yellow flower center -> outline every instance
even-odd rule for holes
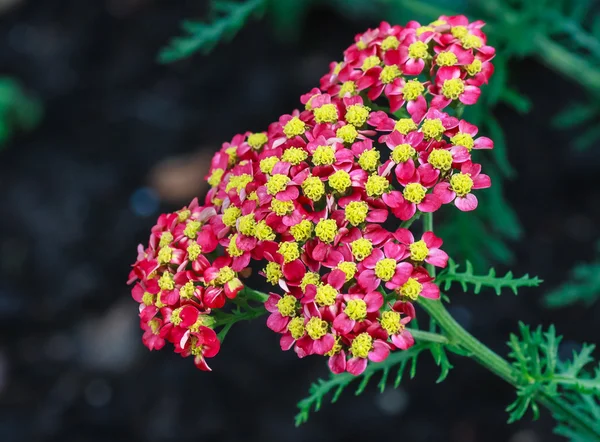
[[[338,264],[337,268],[345,273],[345,278],[346,282],[350,281],[355,275],[357,271],[357,267],[356,263],[348,261],[343,261]]]
[[[142,299],[142,302],[145,306],[149,306],[154,304],[155,300],[155,296],[152,294],[148,292],[144,292]]]
[[[310,319],[306,325],[306,331],[312,340],[316,340],[320,339],[327,334],[328,330],[328,323],[325,321],[315,316]]]
[[[359,156],[358,162],[361,168],[366,171],[372,171],[376,170],[379,163],[380,155],[379,151],[373,149],[369,149],[362,152]]]
[[[359,104],[355,104],[357,105],[352,105],[348,107],[346,111],[345,120],[356,127],[362,127],[366,122],[369,116],[369,108]]]
[[[318,273],[314,272],[307,272],[303,277],[301,281],[300,287],[303,292],[305,291],[307,285],[312,285],[310,284],[317,286],[320,284],[320,276]]]
[[[326,285],[321,285],[317,287],[315,299],[316,303],[320,306],[330,306],[334,304],[337,296],[338,292],[335,288],[328,284],[324,284]]]
[[[246,187],[246,185],[253,181],[252,175],[247,174],[243,174],[238,176],[230,176],[225,190],[228,192],[232,189],[234,189],[238,192]]]
[[[393,311],[386,311],[382,313],[380,321],[381,326],[389,335],[393,335],[399,332],[403,327],[400,321],[400,313]]]
[[[287,175],[279,174],[274,174],[269,180],[266,184],[267,193],[271,195],[275,195],[280,192],[286,189],[288,183],[290,179]]]
[[[291,227],[290,231],[295,240],[299,242],[304,242],[311,238],[313,230],[313,223],[308,220],[304,219],[299,223]]]
[[[446,97],[454,100],[458,99],[461,94],[463,93],[465,88],[464,83],[460,78],[449,79],[444,81],[442,88],[442,94]]]
[[[244,251],[238,248],[236,242],[238,235],[239,234],[235,234],[230,237],[229,246],[228,244],[227,250],[228,254],[232,257],[238,257],[243,255]]]
[[[342,139],[346,143],[353,143],[357,137],[358,133],[354,125],[350,124],[340,127],[336,132],[336,137]]]
[[[201,326],[212,327],[215,323],[215,319],[209,316],[205,315],[200,315],[194,324],[192,324],[189,328],[190,331],[194,333],[198,333]]]
[[[345,218],[351,225],[356,226],[364,222],[367,216],[369,207],[367,203],[362,201],[353,201],[348,204],[345,208]]]
[[[430,26],[422,26],[418,28],[417,28],[415,32],[417,36],[419,36],[426,32],[435,30]]]
[[[160,238],[159,247],[163,247],[170,244],[172,242],[174,238],[171,232],[166,231],[164,232],[163,232]]]
[[[202,252],[202,249],[200,245],[196,243],[192,243],[187,247],[187,251],[188,257],[190,261],[195,261]]]
[[[428,140],[433,139],[439,140],[441,137],[445,130],[441,120],[438,118],[433,119],[425,119],[423,123],[421,128],[425,138]]]
[[[340,336],[336,336],[334,345],[330,351],[324,354],[326,356],[330,357],[338,353],[342,350],[341,338]]]
[[[171,313],[170,321],[173,325],[178,326],[182,321],[182,317],[181,319],[180,314],[182,309],[180,308],[176,308],[178,309],[174,309]]]
[[[282,316],[287,317],[295,316],[296,312],[297,299],[291,295],[284,295],[277,303],[277,308],[279,312]]]
[[[256,222],[253,213],[247,215],[239,217],[238,229],[241,233],[247,236],[254,236],[256,227]]]
[[[253,133],[248,136],[247,142],[252,148],[257,149],[258,149],[268,142],[268,138],[266,134],[264,133]]]
[[[165,246],[159,250],[157,257],[157,260],[160,265],[165,264],[171,261],[173,249],[169,246]]]
[[[173,279],[173,275],[168,272],[164,272],[161,276],[158,281],[158,284],[161,290],[173,290],[175,286],[175,283]]]
[[[265,158],[260,161],[259,166],[261,171],[266,174],[270,174],[271,173],[273,168],[278,161],[279,163],[279,158],[275,156],[271,156],[266,158]]]
[[[191,215],[191,211],[187,209],[185,209],[178,212],[178,220],[179,222],[183,222],[187,220]]]
[[[293,338],[297,340],[303,336],[305,331],[304,324],[304,318],[302,317],[295,317],[289,322],[288,326],[288,330]]]
[[[185,236],[191,239],[195,239],[197,237],[197,233],[201,226],[201,222],[193,220],[195,221],[189,221],[186,226],[183,232]]]
[[[445,171],[450,170],[453,160],[451,152],[447,150],[441,149],[434,149],[430,154],[428,158],[428,163],[432,165],[434,168]]]
[[[306,178],[302,185],[302,189],[304,194],[310,199],[314,201],[317,201],[321,199],[325,192],[325,188],[324,184],[319,177],[313,176]]]
[[[340,97],[344,97],[348,95],[353,96],[356,92],[356,86],[355,82],[351,81],[347,81],[342,84],[342,85],[340,89],[339,94]]]
[[[417,262],[421,262],[425,260],[429,253],[429,250],[426,244],[423,240],[418,240],[420,241],[413,242],[409,247],[411,260]]]
[[[235,206],[231,206],[226,209],[225,209],[223,213],[222,220],[225,225],[229,227],[233,227],[236,223],[237,219],[242,215],[241,209]]]
[[[389,258],[384,258],[376,263],[375,270],[375,275],[380,279],[386,282],[390,281],[393,277],[395,273],[397,264],[396,260]]]
[[[458,61],[458,60],[456,56],[453,52],[449,51],[444,51],[446,52],[440,52],[437,56],[436,60],[436,64],[439,66],[454,66]]]
[[[364,41],[360,40],[356,43],[356,47],[360,50],[364,50],[367,46],[367,45]]]
[[[279,281],[283,276],[282,270],[280,264],[273,262],[268,262],[264,270],[267,281],[273,285],[277,285]]]
[[[404,135],[407,135],[408,133],[417,129],[417,126],[414,121],[410,118],[404,118],[399,120],[395,123],[394,130]]]
[[[445,25],[447,23],[446,21],[442,19],[438,19],[430,23],[430,26],[438,26]]]
[[[157,319],[152,319],[147,323],[151,330],[154,335],[158,335],[160,331],[159,320]]]
[[[451,28],[451,32],[454,37],[459,39],[467,35],[468,31],[466,27],[464,26],[455,26]]]
[[[283,131],[287,138],[292,138],[304,134],[306,127],[305,123],[297,117],[294,117],[288,121],[283,127]]]
[[[379,78],[383,84],[389,84],[393,82],[397,78],[401,77],[401,72],[398,67],[399,66],[395,65],[387,65],[382,69],[380,73]]]
[[[336,221],[331,219],[321,219],[316,226],[315,231],[316,236],[325,243],[332,243],[338,233],[338,229]]]
[[[483,44],[482,40],[477,36],[472,34],[468,34],[463,37],[460,38],[463,48],[468,49],[476,48],[480,48]]]
[[[393,161],[398,164],[403,163],[407,161],[416,154],[416,150],[410,145],[405,143],[406,144],[401,144],[395,147],[390,156]]]
[[[318,146],[315,150],[313,154],[312,160],[313,164],[317,166],[332,165],[335,161],[335,149],[331,146]]]
[[[425,197],[426,193],[426,188],[419,183],[408,183],[403,191],[403,195],[406,200],[412,203],[417,204],[421,203]]]
[[[343,193],[351,186],[351,181],[349,173],[343,170],[338,170],[329,177],[328,182],[331,187],[338,192]]]
[[[237,150],[238,146],[232,146],[226,149],[225,148],[225,152],[228,156],[228,164],[230,167],[234,165],[236,165],[235,164],[237,160]]]
[[[294,205],[292,201],[280,201],[276,199],[272,199],[271,204],[271,208],[276,215],[282,216],[286,215],[290,213],[294,210]]]
[[[283,154],[281,160],[289,163],[293,165],[297,165],[308,158],[308,153],[304,149],[295,147],[291,147],[286,150]]]
[[[195,292],[195,287],[193,281],[189,281],[181,287],[179,291],[179,293],[180,297],[184,299],[188,299],[188,300],[192,298]]]
[[[223,285],[231,281],[236,277],[236,273],[228,266],[223,266],[219,271],[216,278],[213,281],[213,285]]]
[[[385,51],[392,49],[396,50],[399,46],[399,40],[394,36],[387,36],[381,43],[381,48],[384,52]]]
[[[463,197],[468,194],[471,190],[473,186],[473,181],[469,175],[461,173],[453,174],[450,180],[450,187],[459,197]]]
[[[470,64],[465,66],[465,68],[470,76],[473,76],[481,72],[482,68],[482,64],[481,60],[477,59],[476,59]]]
[[[299,247],[298,243],[291,241],[283,242],[279,245],[278,252],[283,256],[285,264],[291,262],[299,258],[300,254]]]
[[[458,132],[455,136],[451,137],[450,140],[454,146],[463,146],[468,150],[470,151],[473,147],[474,145],[474,141],[471,135],[467,133]]]
[[[369,353],[372,348],[373,339],[369,334],[365,332],[360,334],[353,340],[350,348],[350,352],[352,353],[353,357],[363,358],[367,358]]]
[[[405,85],[403,89],[403,96],[405,100],[409,101],[413,101],[419,97],[423,93],[425,89],[422,83],[417,80],[409,80]]]
[[[265,220],[262,220],[256,224],[255,231],[255,235],[258,240],[265,241],[270,241],[274,240],[276,236],[272,228],[266,224]]]
[[[364,238],[360,238],[350,243],[351,248],[354,258],[358,261],[362,261],[368,257],[371,253],[373,248],[372,242],[369,240]]]
[[[318,108],[315,108],[313,112],[315,117],[315,121],[318,123],[335,123],[338,119],[338,112],[337,107],[333,104],[325,104]]]
[[[344,311],[349,318],[356,321],[360,321],[367,317],[367,306],[364,300],[358,299],[353,299],[348,301]]]
[[[217,187],[220,183],[224,174],[224,170],[219,168],[214,170],[213,171],[207,181],[211,187]]]
[[[422,290],[422,284],[415,279],[411,277],[408,281],[399,288],[399,291],[401,295],[414,301],[417,300]]]
[[[378,197],[382,195],[388,191],[389,187],[389,181],[384,177],[374,174],[369,176],[366,183],[365,188],[368,196],[373,197]]]
[[[368,56],[364,61],[362,65],[361,69],[365,72],[381,63],[381,60],[376,56]]]
[[[409,46],[409,57],[415,59],[425,59],[428,55],[428,45],[425,43],[420,41],[416,41]]]

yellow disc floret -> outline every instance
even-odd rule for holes
[[[159,247],[163,247],[167,245],[171,244],[174,238],[171,232],[167,231],[163,232],[160,238]]]
[[[236,276],[235,271],[228,266],[223,266],[219,271],[216,278],[212,281],[212,285],[224,285],[232,281]]]
[[[465,66],[465,68],[467,72],[470,76],[473,76],[481,72],[482,68],[482,61],[478,59],[476,59],[470,64]]]
[[[358,163],[361,168],[366,171],[371,172],[376,170],[379,164],[380,154],[376,149],[367,149],[360,154],[358,159]]]
[[[481,38],[475,35],[471,34],[468,34],[463,37],[460,38],[463,48],[468,49],[476,48],[480,48],[483,44]]]
[[[306,325],[305,329],[311,339],[316,340],[320,339],[327,334],[328,330],[328,323],[325,321],[315,316],[312,316]]]
[[[453,174],[450,180],[450,188],[455,192],[458,197],[463,197],[468,194],[471,190],[473,186],[473,181],[469,175],[461,173]]]
[[[416,35],[419,36],[426,32],[434,31],[434,28],[430,26],[421,26],[415,30]]]
[[[390,156],[393,161],[398,164],[406,162],[416,154],[416,150],[409,144],[404,143],[397,146],[392,151]]]
[[[246,187],[249,183],[253,181],[253,177],[248,174],[243,174],[235,176],[230,176],[225,190],[228,192],[232,189],[234,189],[238,192]]]
[[[146,306],[149,306],[154,304],[155,300],[155,295],[148,292],[144,292],[142,299],[142,303]]]
[[[340,97],[353,96],[356,92],[356,86],[355,82],[349,80],[343,83],[338,94],[339,94]]]
[[[350,124],[340,127],[336,132],[336,137],[342,139],[346,143],[353,143],[357,137],[358,133],[354,125]]]
[[[424,240],[419,240],[409,245],[410,254],[411,260],[417,262],[421,262],[425,260],[429,254],[429,250]]]
[[[179,222],[183,222],[187,220],[191,215],[191,211],[188,209],[183,209],[178,212],[178,220]]]
[[[409,80],[405,85],[402,92],[405,100],[409,101],[413,101],[417,99],[424,92],[425,88],[422,83],[417,80]]]
[[[411,203],[418,204],[422,202],[425,197],[426,193],[426,188],[419,183],[410,183],[406,185],[406,186],[403,192],[403,197]]]
[[[276,199],[271,199],[271,208],[276,215],[282,216],[286,215],[290,213],[294,210],[294,205],[292,201],[280,201]]]
[[[175,283],[172,274],[168,272],[164,272],[161,276],[158,281],[159,288],[162,290],[173,290],[175,286]]]
[[[348,106],[346,111],[345,120],[356,127],[362,127],[366,122],[369,116],[369,108],[359,104]]]
[[[455,26],[451,28],[451,32],[454,37],[459,39],[467,35],[468,31],[466,27],[464,26]]]
[[[351,280],[355,275],[357,271],[357,267],[356,263],[349,261],[341,261],[337,266],[337,268],[345,273],[345,281],[347,282]]]
[[[297,165],[306,160],[308,156],[308,154],[304,149],[295,147],[290,147],[282,154],[281,161],[287,162],[293,165]]]
[[[300,287],[303,292],[306,290],[306,286],[309,285],[313,285],[318,286],[320,283],[320,276],[318,273],[314,272],[307,272],[303,277],[300,284]]]
[[[367,203],[363,201],[354,201],[349,203],[345,208],[345,218],[351,225],[356,226],[364,222],[367,216],[369,208]]]
[[[274,156],[270,156],[270,157],[265,158],[260,161],[259,166],[261,171],[266,174],[271,174],[272,170],[276,163],[280,161],[278,157]]]
[[[277,308],[280,314],[285,317],[292,317],[296,315],[297,300],[294,296],[290,295],[284,295],[277,303]]]
[[[251,212],[250,214],[240,217],[238,223],[238,231],[247,236],[254,236],[256,227],[256,222],[254,216]]]
[[[300,252],[298,243],[291,241],[283,242],[279,245],[278,252],[283,256],[285,264],[286,263],[292,262],[300,257]]]
[[[255,236],[258,240],[265,241],[270,241],[274,240],[276,236],[272,228],[266,224],[266,223],[263,219],[256,224],[255,231]]]
[[[458,132],[457,134],[450,138],[450,140],[454,146],[463,146],[468,150],[470,151],[473,147],[474,146],[474,142],[473,138],[470,134],[466,133]]]
[[[182,308],[179,308],[172,310],[170,318],[169,318],[171,323],[176,326],[178,326],[182,321],[183,320],[180,315],[181,313]]]
[[[312,157],[312,161],[314,165],[319,166],[332,165],[335,161],[335,151],[333,147],[326,145],[327,146],[317,146],[314,152]]]
[[[197,233],[201,226],[201,222],[193,220],[188,222],[183,232],[185,236],[191,239],[195,239],[197,237]]]
[[[381,326],[389,335],[393,335],[399,332],[403,327],[400,321],[400,313],[393,311],[386,311],[382,313],[380,321]]]
[[[401,76],[401,72],[396,64],[391,65],[387,65],[382,69],[380,73],[379,78],[383,84],[389,84],[393,82],[393,81]]]
[[[362,64],[361,69],[365,72],[372,68],[373,67],[378,66],[381,62],[381,61],[378,56],[373,55],[373,56],[366,57]]]
[[[314,226],[312,222],[308,220],[304,219],[299,223],[295,225],[290,228],[290,232],[296,241],[300,242],[304,242],[311,238]]]
[[[288,330],[293,338],[297,340],[303,336],[305,332],[304,321],[304,317],[295,317],[288,323]]]
[[[356,321],[360,321],[366,318],[367,314],[367,306],[364,300],[360,299],[352,299],[347,302],[347,304],[344,309],[344,313],[351,319]]]
[[[315,108],[313,112],[314,113],[315,121],[320,124],[321,123],[333,123],[337,122],[338,118],[338,111],[337,107],[333,104],[325,104],[317,108]]]
[[[445,52],[440,52],[437,56],[436,60],[436,64],[439,66],[454,66],[458,61],[458,60],[456,56],[453,52],[449,51],[443,51]]]
[[[211,187],[217,187],[220,183],[224,174],[224,170],[219,168],[218,169],[214,169],[207,181]]]
[[[187,251],[188,257],[190,261],[194,261],[199,257],[202,252],[202,250],[201,246],[197,243],[193,242],[187,247]]]
[[[165,247],[160,248],[157,256],[157,260],[160,265],[165,264],[170,262],[172,258],[173,253],[173,249],[169,246],[165,246]]]
[[[399,46],[399,40],[394,36],[387,36],[381,43],[381,48],[384,52],[385,51],[392,49],[396,50]]]
[[[417,126],[414,121],[410,118],[404,118],[399,120],[395,123],[394,130],[404,135],[407,135],[408,133],[417,129]]]
[[[409,52],[409,57],[415,59],[425,59],[428,55],[428,45],[421,41],[416,41],[410,45],[408,50]]]
[[[465,88],[464,83],[460,78],[455,78],[451,79],[445,80],[442,86],[442,94],[447,98],[455,100],[459,98],[462,93],[463,93]]]
[[[442,122],[439,118],[432,119],[425,119],[422,125],[421,129],[426,140],[434,139],[438,140],[441,139],[442,134],[444,133],[445,129]]]
[[[195,287],[193,281],[188,281],[187,283],[182,286],[179,290],[179,294],[181,298],[190,300],[194,295],[195,291]]]
[[[343,193],[351,186],[351,179],[349,173],[343,170],[338,170],[329,177],[328,182],[331,187],[338,192]]]
[[[328,284],[324,284],[326,285],[321,285],[317,286],[315,298],[315,302],[320,306],[330,306],[334,304],[337,296],[338,292],[335,288]]]
[[[376,263],[375,268],[375,275],[380,279],[386,282],[390,281],[393,277],[396,271],[397,262],[393,259],[389,258],[384,258]]]
[[[325,193],[325,186],[319,177],[311,176],[306,178],[301,187],[305,196],[314,201],[317,201],[321,199]]]
[[[226,209],[223,212],[222,220],[225,225],[229,227],[233,227],[236,224],[237,220],[241,215],[242,214],[241,209],[235,206],[231,206]]]
[[[264,271],[267,281],[273,285],[278,285],[279,281],[283,276],[281,266],[277,263],[273,262],[269,262],[265,267]]]
[[[435,168],[444,171],[450,170],[453,160],[451,152],[447,150],[441,149],[434,149],[430,154],[428,158],[428,163],[432,165]]]
[[[389,187],[389,183],[388,179],[377,174],[374,174],[369,176],[365,185],[366,192],[369,197],[377,197],[381,196],[388,191]]]
[[[416,279],[411,277],[406,283],[401,286],[398,290],[401,295],[414,301],[417,300],[422,290],[422,284],[417,281]]]
[[[338,229],[336,221],[332,219],[321,219],[316,226],[315,231],[316,236],[323,242],[328,244],[333,242],[335,238],[338,233]]]
[[[264,133],[253,133],[248,136],[247,142],[252,148],[257,149],[258,149],[268,142],[268,138],[266,134]]]
[[[283,127],[283,131],[287,138],[292,138],[304,134],[306,127],[305,123],[297,117],[294,117],[288,121]]]
[[[234,257],[238,257],[244,255],[244,251],[238,248],[237,243],[238,234],[236,233],[230,237],[230,241],[228,246],[227,247],[227,251],[230,256]]]
[[[373,339],[367,332],[362,333],[355,337],[351,344],[350,351],[353,357],[363,358],[367,358],[369,353],[372,348]]]
[[[288,183],[290,179],[287,175],[279,174],[274,174],[269,180],[266,184],[267,193],[271,195],[275,195],[280,192],[286,189]]]
[[[360,238],[350,243],[352,253],[354,257],[358,261],[362,261],[367,258],[372,253],[373,245],[371,241],[365,238]]]

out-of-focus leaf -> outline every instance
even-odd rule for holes
[[[575,103],[567,106],[557,114],[556,114],[552,120],[553,125],[558,128],[565,129],[579,126],[588,122],[596,116],[600,109],[597,105],[589,104]]]

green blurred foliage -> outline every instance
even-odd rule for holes
[[[9,139],[18,131],[30,131],[38,125],[43,115],[43,108],[41,104],[37,99],[25,92],[17,80],[9,77],[0,77],[0,149],[4,147]]]

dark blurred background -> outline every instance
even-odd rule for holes
[[[212,365],[214,373],[202,373],[170,351],[148,353],[142,345],[135,304],[125,283],[138,243],[147,241],[149,229],[160,212],[174,210],[204,191],[202,180],[212,153],[238,132],[260,130],[298,105],[298,96],[310,89],[353,40],[353,35],[379,23],[373,16],[351,17],[336,6],[313,5],[297,26],[297,39],[283,39],[267,21],[251,21],[231,43],[220,45],[210,54],[167,65],[156,63],[157,52],[177,33],[180,21],[188,17],[203,17],[206,2],[166,0],[4,0],[0,2],[0,75],[10,77],[38,104],[24,113],[43,112],[36,129],[16,133],[0,152],[1,207],[0,228],[0,441],[5,442],[56,441],[68,442],[125,441],[351,441],[368,440],[536,442],[562,440],[552,434],[552,418],[545,412],[539,420],[507,425],[504,407],[513,400],[515,390],[470,360],[453,357],[454,369],[447,380],[436,386],[437,369],[429,358],[422,360],[415,380],[404,379],[400,388],[377,393],[374,382],[360,398],[346,391],[336,405],[327,404],[304,425],[294,429],[295,403],[306,395],[311,381],[328,374],[323,358],[300,359],[279,350],[278,337],[264,326],[264,319],[235,326]],[[600,218],[599,148],[579,151],[571,147],[579,129],[556,129],[549,120],[574,98],[587,96],[585,90],[529,57],[509,62],[511,84],[530,98],[532,110],[524,116],[501,104],[493,110],[505,134],[509,159],[518,175],[505,183],[505,195],[523,223],[523,239],[509,243],[515,275],[536,274],[546,281],[541,287],[499,297],[487,292],[477,296],[451,292],[451,310],[464,326],[501,354],[507,354],[505,342],[520,320],[533,324],[554,324],[565,337],[564,354],[581,342],[598,340],[600,307],[576,305],[557,310],[542,307],[542,295],[566,279],[573,264],[594,258]]]

